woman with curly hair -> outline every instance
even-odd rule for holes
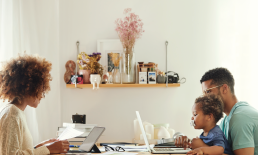
[[[0,155],[40,155],[54,153],[66,153],[69,149],[69,145],[68,141],[59,141],[55,139],[48,140],[37,145],[38,146],[33,147],[33,141],[27,125],[24,113],[25,108],[28,106],[36,108],[40,102],[40,101],[50,89],[49,81],[52,81],[50,71],[52,67],[52,64],[44,58],[24,54],[10,60],[4,63],[0,71],[0,99],[7,100],[10,102],[0,113]]]

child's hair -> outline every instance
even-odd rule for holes
[[[204,115],[206,115],[213,114],[213,115],[215,119],[215,123],[216,123],[223,117],[223,113],[224,107],[223,103],[220,97],[216,95],[212,94],[209,94],[196,98],[195,103],[200,105],[199,108],[203,111]]]

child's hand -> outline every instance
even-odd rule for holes
[[[198,155],[203,155],[203,151],[199,148],[192,150],[188,152],[187,153],[187,154]]]

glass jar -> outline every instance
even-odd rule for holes
[[[113,73],[112,77],[113,75],[113,83],[116,84],[121,84],[121,77],[119,69],[119,67],[114,67]]]
[[[136,73],[135,68],[136,70],[135,59],[135,54],[133,50],[133,48],[129,49],[128,48],[124,48],[122,55],[122,83],[125,84],[134,84],[135,82],[136,77]]]

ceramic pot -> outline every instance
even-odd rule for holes
[[[99,85],[101,81],[101,79],[100,74],[91,74],[90,77],[90,81],[93,86],[93,90],[94,88],[95,90],[95,84],[97,84],[97,87],[96,88],[99,89]]]
[[[166,76],[160,75],[158,75],[157,78],[157,83],[165,83],[166,81]]]
[[[82,75],[83,75],[83,84],[90,84],[90,75],[91,71],[89,70],[79,70],[79,74]]]

